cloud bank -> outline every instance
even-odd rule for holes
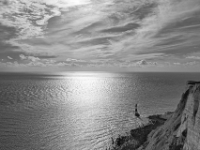
[[[127,0],[123,1],[117,0],[21,0],[1,0],[0,3],[0,54],[1,66],[25,66],[42,66],[72,68],[112,68],[130,70],[137,70],[137,68],[142,68],[148,70],[152,69],[157,70],[164,68],[170,69],[169,66],[173,66],[177,67],[177,63],[183,66],[193,65],[194,69],[200,64],[200,33],[200,0]]]

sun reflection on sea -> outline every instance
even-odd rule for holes
[[[88,77],[83,75],[82,77],[78,76],[73,77],[69,77],[73,79],[70,82],[69,86],[72,87],[77,88],[75,89],[77,93],[75,96],[74,94],[75,98],[76,99],[74,99],[78,105],[93,106],[94,106],[100,103],[100,101],[99,101],[103,95],[102,94],[101,90],[104,86],[105,88],[105,82],[101,81],[101,79],[97,77],[91,77],[93,76]]]
[[[68,98],[73,100],[72,101],[71,110],[75,112],[72,113],[71,128],[74,131],[75,137],[78,137],[79,141],[78,145],[73,145],[76,147],[81,147],[81,143],[91,145],[91,149],[95,148],[92,146],[97,146],[99,141],[105,138],[105,142],[107,141],[106,139],[110,134],[111,131],[108,131],[108,126],[111,126],[110,125],[109,121],[106,121],[106,117],[110,110],[109,109],[109,98],[112,94],[108,92],[112,90],[110,88],[111,82],[106,82],[106,80],[101,78],[102,73],[98,75],[93,73],[73,73],[73,75],[71,74],[64,77],[69,81],[67,83],[69,87],[74,89],[72,96],[72,97]],[[102,137],[100,139],[96,138],[96,140],[94,137],[100,137],[98,136]],[[93,133],[94,138],[93,136],[92,138],[91,133]],[[68,122],[69,124],[69,120],[65,120]],[[108,107],[105,106],[108,105]]]

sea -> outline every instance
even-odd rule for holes
[[[121,135],[128,135],[130,130],[148,122],[147,116],[154,114],[161,114],[175,110],[183,92],[187,88],[186,84],[188,80],[195,80],[200,81],[200,73],[119,73],[97,72],[70,72],[60,75],[49,75],[10,73],[0,73],[0,149],[3,150],[104,150],[110,146],[111,138],[115,138]],[[134,110],[135,104],[138,104],[138,110],[141,115],[142,120],[135,119]]]

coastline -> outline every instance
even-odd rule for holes
[[[143,126],[143,127],[131,130],[129,136],[125,136],[121,137],[119,136],[114,142],[112,147],[106,150],[165,150],[200,150],[200,145],[199,141],[200,137],[200,132],[199,128],[200,124],[200,81],[188,81],[186,90],[182,95],[181,99],[177,106],[176,110],[172,114],[171,112],[160,115],[153,115],[148,117],[150,123]]]
[[[113,137],[112,139],[110,147],[107,147],[106,150],[120,150],[137,149],[141,147],[141,146],[145,146],[147,142],[148,138],[152,133],[153,135],[154,130],[155,130],[161,126],[172,116],[174,112],[167,112],[164,114],[157,114],[148,116],[149,122],[146,124],[140,127],[133,129],[131,129],[129,135],[121,136],[120,135],[116,138],[114,139]]]

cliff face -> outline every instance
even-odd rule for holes
[[[188,118],[186,120],[185,127],[187,131],[187,135],[185,143],[183,149],[186,150],[200,150],[200,106],[199,108],[200,102],[200,83],[198,84],[193,84],[191,87],[189,96],[187,102],[186,106],[183,113],[182,119],[183,121],[184,117]]]
[[[186,91],[182,96],[181,100],[171,118],[166,121],[165,124],[149,134],[147,142],[143,146],[138,149],[143,150],[200,150],[200,96],[200,82],[188,82],[188,87]]]

